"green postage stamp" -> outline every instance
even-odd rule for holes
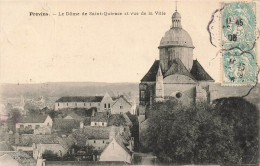
[[[228,3],[224,2],[221,3],[222,12],[221,23],[221,35],[222,57],[222,64],[221,62],[222,70],[222,85],[233,86],[252,85],[256,84],[257,80],[257,64],[256,41],[256,8],[255,2],[244,2],[232,2]]]

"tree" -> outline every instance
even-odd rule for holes
[[[20,122],[20,121],[22,117],[21,113],[19,109],[13,108],[15,109],[11,109],[10,111],[10,115],[8,120],[7,121],[7,125],[9,130],[14,131],[15,131],[16,127],[15,126],[16,123]]]
[[[227,122],[229,117],[233,121],[232,117],[222,116],[218,114],[223,111],[220,107],[214,107],[204,103],[197,103],[195,108],[185,108],[176,100],[172,100],[159,103],[155,103],[149,110],[149,117],[147,122],[148,126],[146,130],[142,135],[142,137],[146,150],[151,151],[157,156],[160,161],[178,164],[235,164],[239,161],[241,154],[240,155],[241,147],[236,142],[237,131],[235,130],[234,126]],[[239,124],[243,116],[238,115],[240,120],[234,123]],[[250,145],[253,143],[252,140],[248,140]],[[227,117],[226,121],[223,120],[223,117]],[[248,125],[249,126],[258,128],[254,125]],[[218,112],[217,110],[222,110]]]
[[[259,131],[258,124],[259,111],[256,106],[252,104],[244,99],[239,97],[233,97],[231,98],[226,98],[218,99],[213,103],[215,106],[213,111],[215,115],[220,117],[222,122],[232,127],[234,134],[234,141],[238,148],[239,147],[238,151],[239,159],[239,164],[256,164],[259,156],[258,131]]]
[[[56,161],[60,160],[60,156],[59,158],[58,155],[59,154],[53,153],[53,151],[49,150],[45,150],[43,154],[42,153],[42,157],[48,161]]]

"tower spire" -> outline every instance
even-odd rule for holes
[[[177,0],[175,2],[175,10],[177,13]]]

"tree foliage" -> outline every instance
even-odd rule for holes
[[[178,164],[225,164],[256,163],[258,155],[258,124],[257,120],[258,116],[258,111],[255,106],[240,98],[227,98],[216,101],[210,106],[204,103],[197,104],[196,107],[190,108],[183,107],[178,101],[174,100],[154,104],[150,109],[149,116],[147,123],[147,129],[141,135],[144,147],[148,151],[153,151],[160,161]]]

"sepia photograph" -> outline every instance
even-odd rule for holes
[[[260,0],[243,1],[235,0],[167,0],[163,1],[151,0],[64,0],[0,0],[0,166],[36,166],[139,165],[206,166],[259,166],[259,143],[260,87],[259,83],[260,61],[259,52],[260,22]]]

